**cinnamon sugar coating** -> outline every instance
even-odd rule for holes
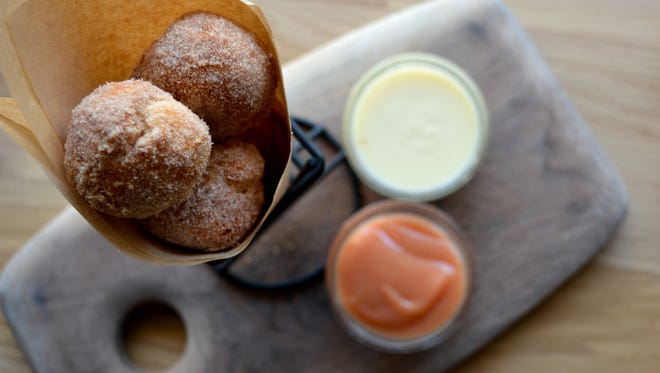
[[[200,118],[169,94],[147,82],[138,80],[107,83],[97,88],[80,102],[72,112],[72,121],[65,144],[64,168],[68,182],[93,208],[111,215],[124,218],[142,218],[159,212],[188,198],[206,169],[211,151],[211,139],[208,128]]]
[[[140,63],[133,71],[133,77],[147,80],[171,94],[197,114],[208,124],[214,140],[218,141],[241,134],[257,123],[269,110],[275,95],[276,81],[276,70],[270,54],[266,52],[254,35],[228,19],[210,13],[197,12],[184,15],[169,26],[165,32],[145,53]]]
[[[190,248],[208,251],[216,251],[229,249],[236,245],[253,227],[261,213],[261,209],[264,202],[264,193],[262,181],[265,163],[258,150],[254,145],[232,139],[213,147],[208,168],[206,174],[189,199],[179,205],[140,221],[144,227],[158,237],[170,242]]]

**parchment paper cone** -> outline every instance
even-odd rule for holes
[[[33,156],[40,163],[56,186],[81,215],[111,243],[126,254],[139,259],[160,264],[190,265],[233,256],[245,249],[266,217],[285,191],[291,147],[291,131],[280,66],[269,27],[260,9],[251,3],[234,0],[193,0],[179,1],[123,0],[91,1],[59,0],[0,0],[0,66],[9,88],[25,118],[26,126],[15,120],[16,113],[0,113],[0,126]],[[206,253],[187,250],[156,239],[143,230],[135,220],[115,218],[95,211],[66,183],[63,167],[63,146],[72,108],[86,95],[99,85],[107,82],[127,79],[144,52],[178,16],[196,10],[208,11],[229,18],[254,33],[271,53],[278,67],[278,85],[271,115],[275,120],[273,125],[264,129],[264,136],[269,137],[268,147],[261,149],[266,160],[265,193],[265,211],[257,227],[237,246],[224,252]]]

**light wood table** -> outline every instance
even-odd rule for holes
[[[629,194],[631,208],[627,219],[610,244],[582,271],[528,316],[458,368],[462,372],[555,372],[559,371],[660,372],[660,2],[653,0],[620,1],[616,0],[559,0],[551,1],[509,0],[508,4],[530,35],[623,178]],[[270,21],[281,59],[286,62],[353,28],[420,1],[410,0],[257,0]],[[35,232],[65,206],[66,202],[31,158],[4,134],[0,134],[0,267],[4,264]],[[166,314],[161,318],[165,327],[142,329],[127,348],[140,365],[149,368],[162,368],[175,357],[175,351],[184,339]],[[31,371],[6,323],[0,319],[0,372]],[[9,93],[0,80],[0,95]]]

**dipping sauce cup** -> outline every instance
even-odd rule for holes
[[[421,53],[406,53],[385,59],[364,74],[352,89],[344,113],[342,135],[349,162],[361,180],[378,193],[394,198],[413,201],[426,201],[438,199],[451,193],[467,183],[476,172],[481,162],[487,142],[489,129],[487,109],[479,89],[467,73],[451,62],[433,55]]]
[[[328,257],[326,275],[326,285],[335,314],[348,333],[361,342],[376,349],[394,353],[414,352],[435,346],[451,335],[459,324],[470,292],[470,277],[469,250],[464,236],[453,219],[435,207],[419,203],[385,200],[367,206],[349,218],[342,226],[333,243]]]

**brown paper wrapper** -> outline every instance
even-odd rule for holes
[[[0,0],[0,66],[9,87],[24,117],[24,121],[6,105],[0,105],[0,126],[22,146],[43,166],[58,189],[89,223],[117,248],[126,254],[141,260],[162,264],[190,265],[234,256],[246,248],[263,222],[285,191],[291,147],[291,131],[280,66],[270,30],[261,11],[254,4],[237,0],[194,0],[157,2],[146,0],[79,1],[75,0]],[[212,253],[191,250],[161,241],[143,230],[135,220],[115,218],[92,209],[66,182],[63,166],[64,144],[72,109],[96,87],[106,82],[128,79],[144,52],[166,29],[176,19],[186,13],[197,10],[206,11],[226,17],[254,33],[271,54],[278,67],[278,87],[268,123],[257,142],[266,162],[264,182],[266,199],[261,220],[241,243],[229,250]]]

